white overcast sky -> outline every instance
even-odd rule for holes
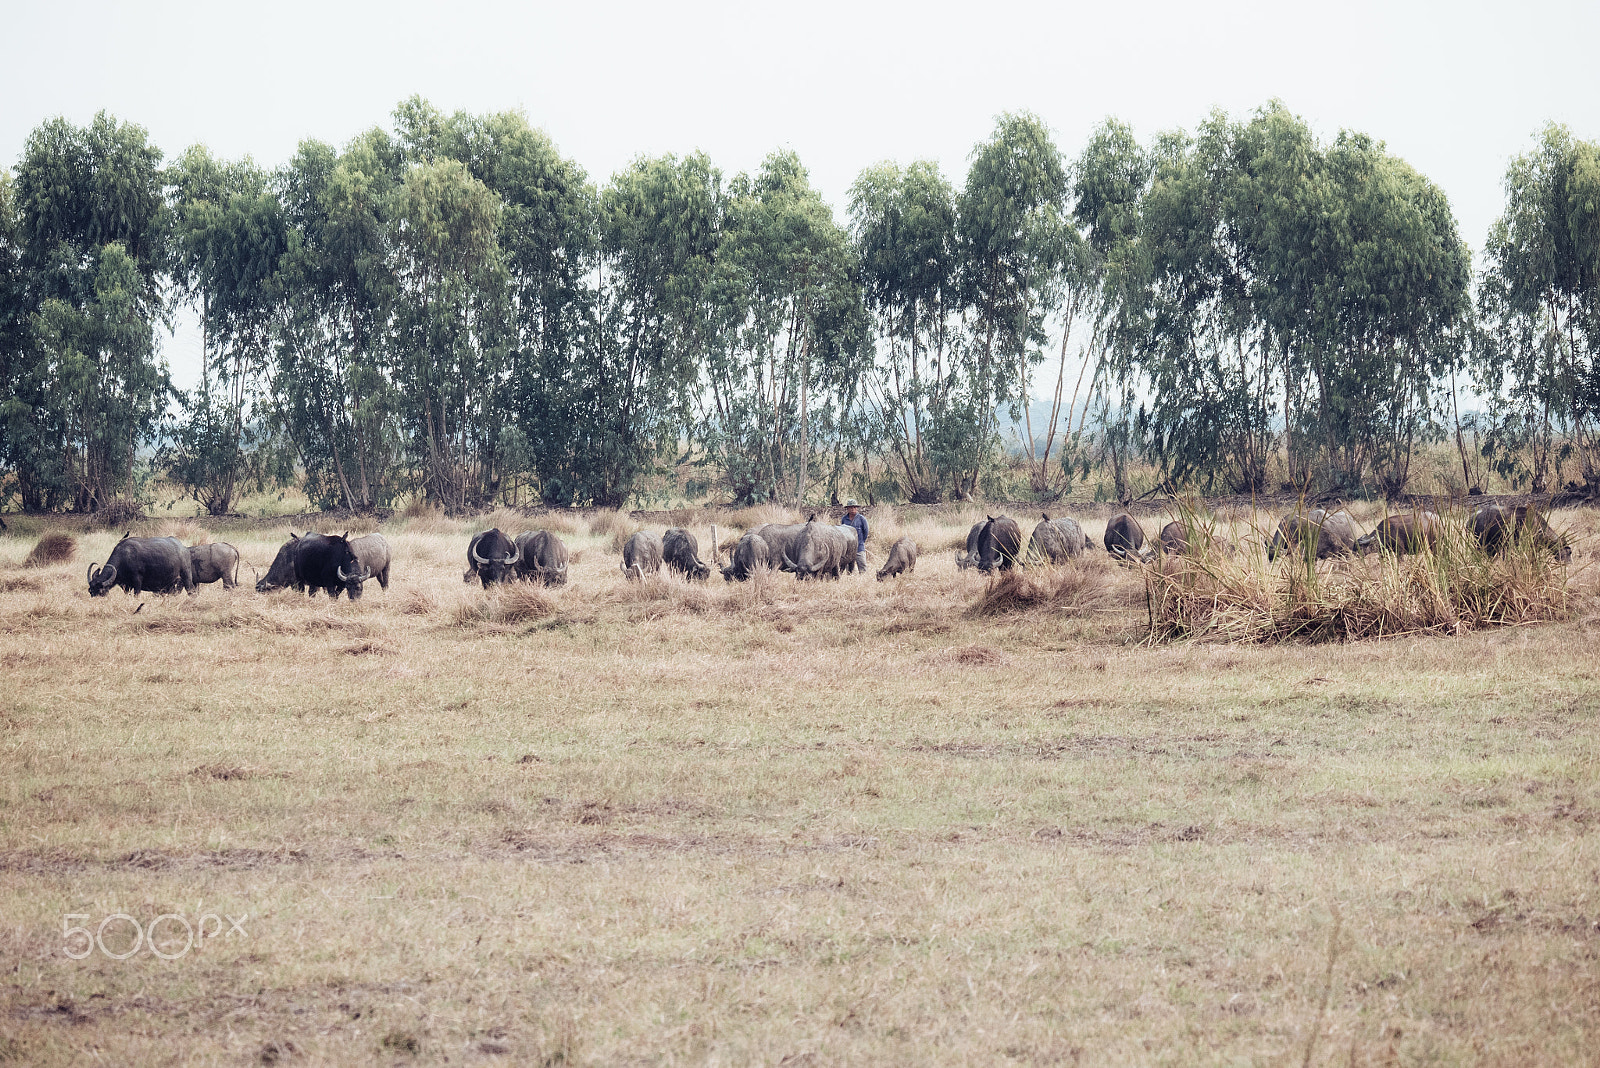
[[[197,141],[228,158],[248,154],[267,167],[284,163],[302,137],[342,144],[417,92],[445,111],[521,109],[599,183],[637,155],[704,149],[727,174],[754,167],[774,147],[794,147],[842,218],[848,186],[862,167],[880,160],[935,159],[959,186],[970,152],[1002,111],[1028,109],[1044,118],[1069,157],[1108,114],[1131,123],[1142,140],[1166,128],[1192,128],[1215,107],[1238,117],[1277,96],[1327,139],[1344,127],[1370,133],[1439,184],[1449,194],[1464,238],[1477,250],[1500,206],[1504,166],[1549,119],[1567,124],[1584,139],[1600,138],[1600,3],[1404,3],[882,4],[867,2],[774,5],[695,3],[304,3],[6,2],[0,30],[0,166],[14,165],[33,126],[56,114],[83,124],[102,108],[145,127],[170,158]],[[166,346],[179,385],[195,380],[198,342],[184,330]]]

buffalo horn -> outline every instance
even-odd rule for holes
[[[505,563],[507,567],[515,564],[520,560],[520,548],[513,543],[513,553],[506,558]]]
[[[475,538],[469,547],[470,554],[475,563],[481,566],[489,565],[489,561],[478,553],[476,549],[477,540]]]
[[[107,563],[101,572],[102,576],[106,570],[112,574],[105,580],[107,585],[114,583],[117,575],[117,569],[114,564]]]
[[[87,581],[91,583],[93,582],[95,572],[98,566],[97,562],[89,564],[87,575]]]
[[[352,576],[346,574],[345,571],[341,565],[337,570],[337,575],[341,582],[349,582]]]

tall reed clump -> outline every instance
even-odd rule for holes
[[[1231,558],[1205,548],[1162,567],[1145,569],[1152,640],[1207,639],[1247,643],[1346,641],[1418,633],[1454,634],[1480,628],[1522,625],[1565,618],[1572,610],[1568,568],[1529,543],[1518,543],[1498,557],[1484,552],[1458,515],[1444,518],[1442,531],[1435,546],[1416,555],[1342,558],[1318,562],[1294,552],[1274,567],[1255,553]]]

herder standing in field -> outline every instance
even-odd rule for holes
[[[858,502],[854,498],[847,500],[845,507],[845,514],[841,520],[841,524],[855,529],[858,541],[858,551],[856,557],[856,569],[864,573],[866,569],[865,546],[868,536],[868,525],[865,517],[860,514]]]

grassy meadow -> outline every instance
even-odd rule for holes
[[[1151,642],[1147,577],[1097,548],[1109,511],[1082,518],[1094,545],[1082,562],[1033,574],[1030,596],[997,596],[990,580],[953,564],[976,510],[870,510],[875,560],[903,533],[922,547],[915,573],[895,581],[624,582],[617,551],[639,522],[619,513],[457,520],[420,510],[381,525],[394,550],[393,582],[354,603],[253,590],[292,521],[151,520],[142,532],[231,541],[245,556],[239,589],[204,586],[196,596],[88,598],[84,574],[121,533],[78,531],[70,560],[25,563],[46,523],[14,516],[0,552],[0,1064],[1274,1064],[1600,1064],[1600,630],[1592,511],[1550,517],[1576,540],[1562,609],[1551,623],[1329,643]],[[463,585],[467,535],[488,526],[555,529],[574,551],[568,587]],[[712,514],[721,539],[785,512],[683,513],[709,558]],[[1375,557],[1318,564],[1319,571],[1382,581],[1389,565]],[[1269,517],[1228,513],[1222,527],[1245,546]],[[152,949],[121,915],[157,931]]]

